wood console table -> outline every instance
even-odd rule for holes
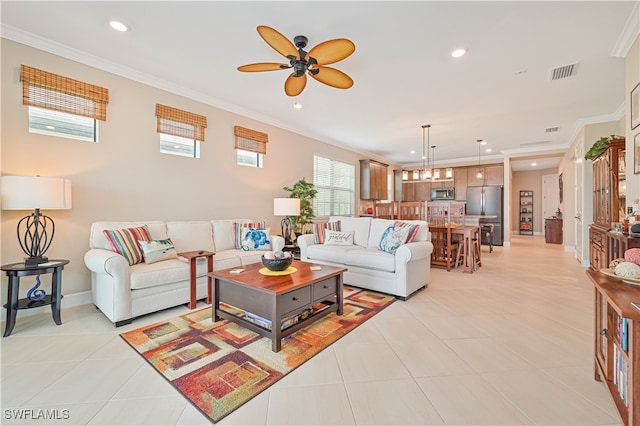
[[[594,270],[587,270],[586,274],[593,283],[595,288],[595,323],[594,336],[595,340],[594,375],[596,380],[604,382],[625,425],[640,426],[640,287],[627,284]]]

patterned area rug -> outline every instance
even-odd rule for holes
[[[354,288],[344,285],[344,312],[342,316],[332,313],[283,339],[281,352],[273,353],[271,340],[228,321],[212,322],[211,308],[207,308],[121,334],[122,338],[128,343],[193,404],[215,423],[260,393],[321,351],[391,304],[396,298],[375,292]]]

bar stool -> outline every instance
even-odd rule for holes
[[[493,245],[494,225],[492,224],[483,224],[481,227],[482,234],[486,237],[489,243],[489,249],[490,249],[489,253],[492,253],[493,249]]]

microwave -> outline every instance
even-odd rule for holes
[[[455,200],[455,190],[452,186],[448,188],[431,188],[431,200]]]

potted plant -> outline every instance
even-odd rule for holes
[[[318,191],[315,188],[314,184],[306,181],[304,177],[290,187],[284,187],[283,190],[290,192],[289,198],[296,198],[300,199],[300,212],[299,216],[291,217],[292,226],[294,231],[297,235],[304,233],[306,225],[310,224],[315,216],[314,215],[312,201],[315,197]]]
[[[597,140],[587,152],[585,155],[585,160],[590,160],[597,157],[605,151],[609,145],[610,142],[615,140],[624,139],[622,136],[616,135],[609,135],[611,136],[602,137]]]

